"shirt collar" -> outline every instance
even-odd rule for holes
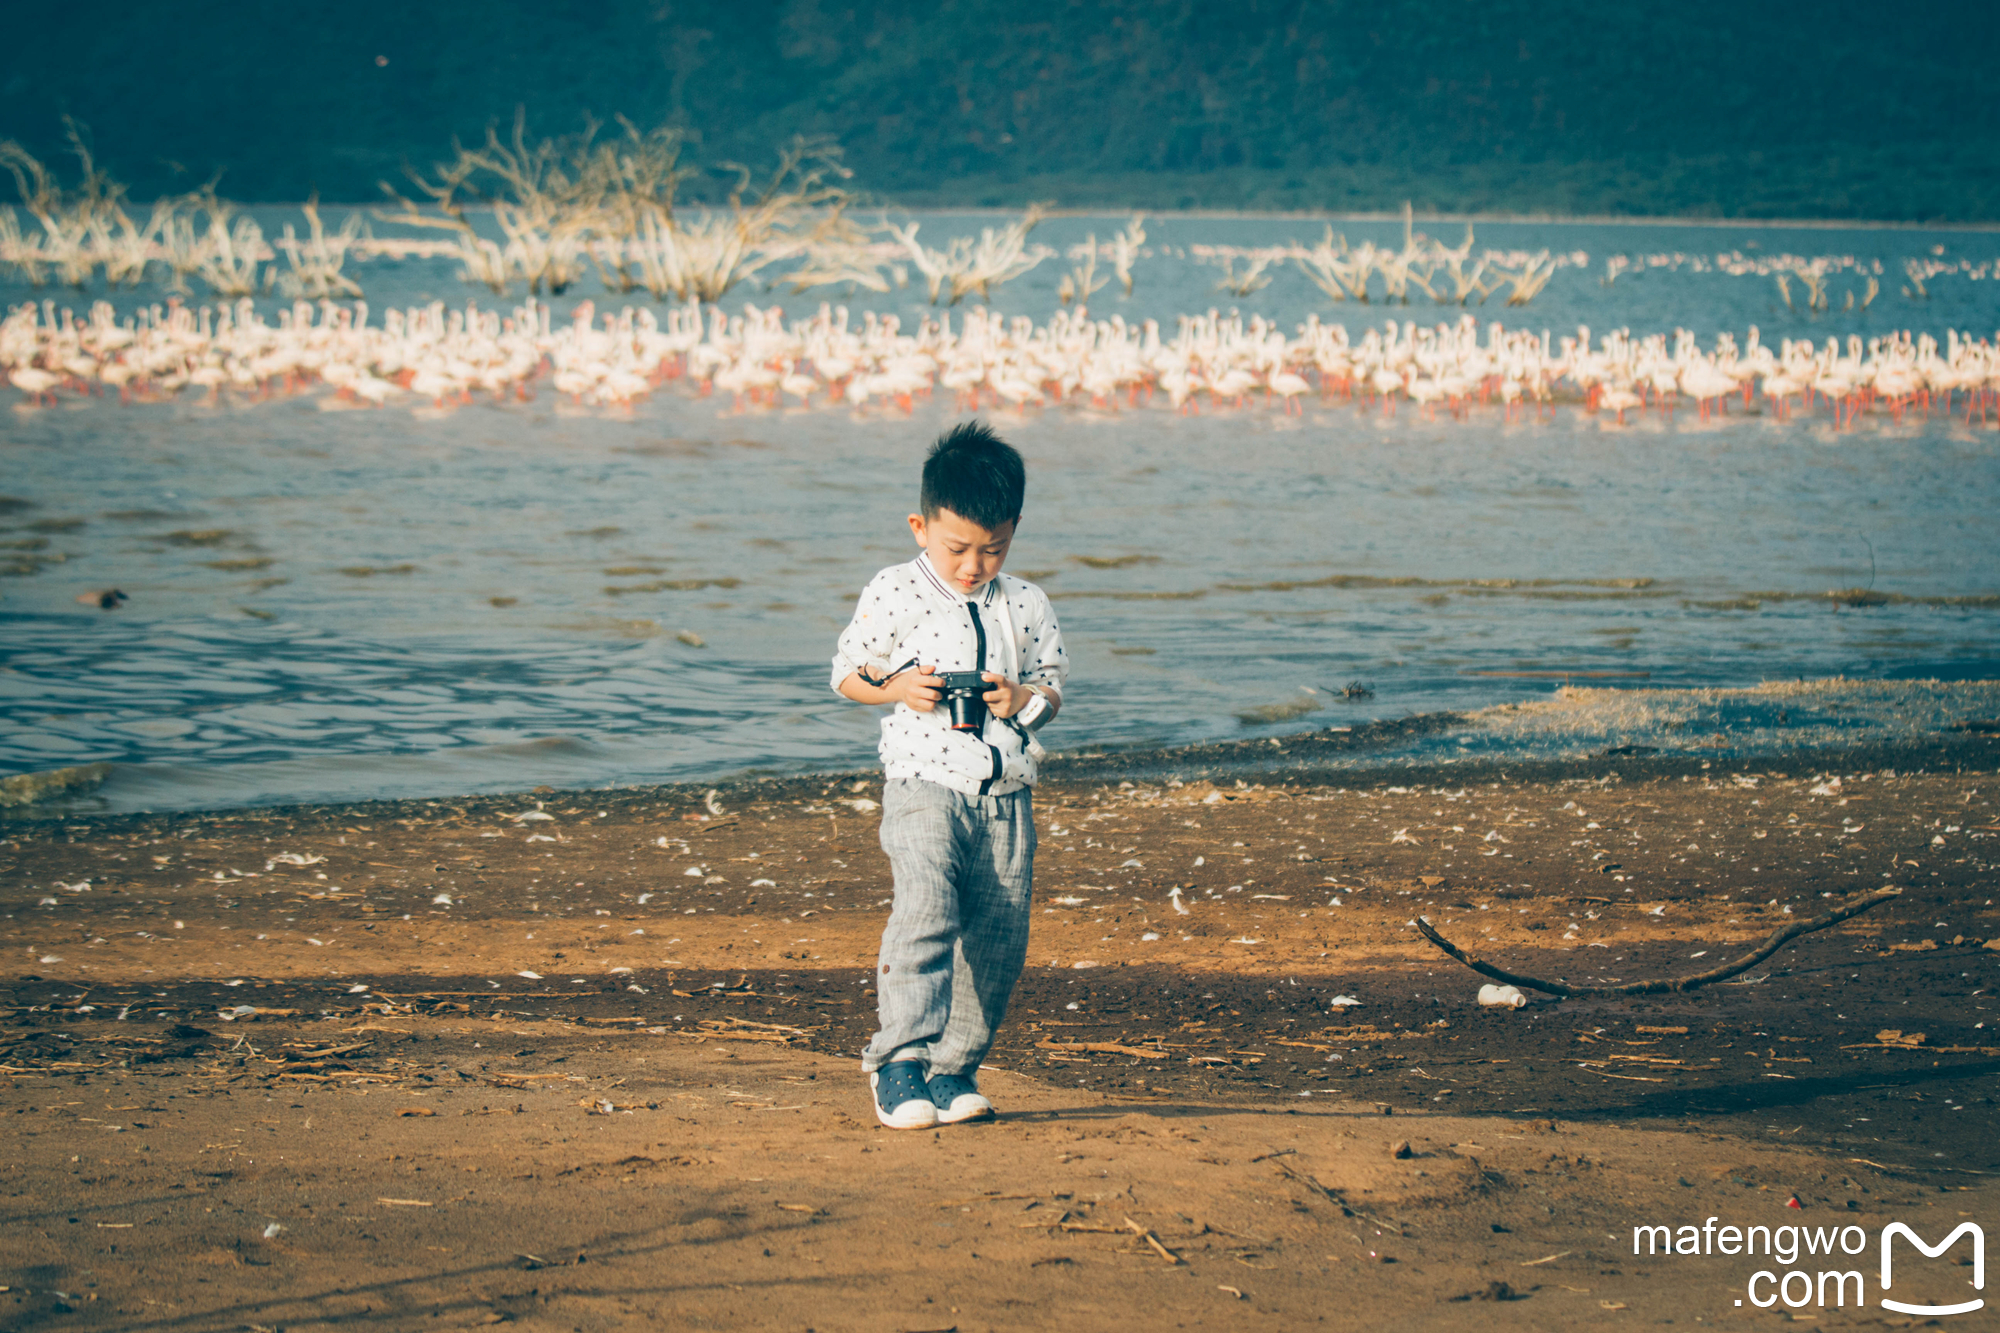
[[[913,562],[922,575],[922,585],[938,596],[958,605],[971,601],[977,601],[984,605],[991,605],[998,594],[1000,577],[996,574],[974,595],[962,594],[948,586],[937,573],[925,553],[921,553]]]

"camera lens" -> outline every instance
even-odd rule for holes
[[[985,684],[982,679],[977,687],[953,683],[946,688],[951,720],[951,730],[978,732],[983,729],[987,711],[983,698]]]

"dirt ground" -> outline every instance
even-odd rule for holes
[[[1995,1088],[1995,771],[1606,770],[1533,780],[1045,782],[1031,962],[983,1083],[1003,1112],[997,1124],[898,1134],[875,1126],[854,1057],[872,1029],[871,971],[890,886],[875,836],[879,778],[197,814],[47,819],[0,825],[0,930],[8,958],[0,1111],[10,1122],[0,1328],[202,1329],[461,1326],[859,1328],[1604,1326],[1811,1317],[1821,1327],[1918,1321],[1875,1308],[1874,1250],[1839,1263],[1869,1274],[1867,1307],[1736,1306],[1763,1259],[1633,1255],[1634,1225],[1880,1226],[1901,1219],[1931,1237],[1966,1217],[1996,1227]],[[1901,898],[1791,946],[1731,982],[1683,995],[1478,1008],[1479,979],[1414,934],[1413,915],[1510,970],[1587,982],[1699,972],[1788,923],[1889,884]],[[1958,1299],[1966,1275],[1932,1260],[1904,1298]]]

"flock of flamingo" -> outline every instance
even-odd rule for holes
[[[1394,412],[1400,402],[1459,418],[1490,404],[1513,416],[1563,405],[1615,417],[1692,405],[1702,415],[1760,404],[1780,420],[1824,402],[1841,428],[1872,413],[1965,412],[1968,422],[2000,421],[2000,339],[1908,334],[1763,344],[1754,326],[1742,343],[1725,332],[1705,351],[1689,331],[1640,338],[1620,329],[1593,340],[1588,327],[1556,339],[1462,316],[1452,324],[1389,320],[1352,338],[1344,326],[1311,317],[1289,337],[1267,319],[1215,313],[1182,317],[1171,337],[1154,320],[1094,319],[1085,308],[1057,312],[1045,323],[969,309],[955,325],[947,312],[906,333],[899,318],[822,305],[811,317],[787,322],[781,309],[747,306],[736,316],[707,305],[602,314],[584,300],[565,321],[532,299],[505,315],[472,304],[390,310],[374,325],[366,303],[296,302],[270,324],[248,299],[218,308],[157,304],[123,320],[101,300],[83,317],[45,302],[16,305],[0,325],[0,372],[31,406],[115,391],[121,401],[162,401],[193,388],[209,406],[319,390],[325,405],[434,405],[530,399],[542,383],[580,404],[623,409],[675,382],[700,395],[729,393],[739,409],[909,410],[941,388],[961,407],[1118,409],[1159,402],[1180,412],[1276,405],[1302,413],[1304,401],[1354,400]]]

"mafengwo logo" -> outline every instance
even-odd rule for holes
[[[1870,1238],[1862,1227],[1769,1226],[1718,1226],[1720,1218],[1710,1216],[1701,1227],[1634,1226],[1633,1254],[1708,1256],[1770,1256],[1785,1270],[1767,1269],[1753,1273],[1736,1304],[1770,1308],[1782,1302],[1787,1308],[1866,1306],[1866,1277],[1859,1268],[1841,1269],[1836,1265],[1867,1252]],[[1963,1268],[1970,1266],[1970,1290],[1981,1293],[1984,1287],[1985,1241],[1982,1227],[1970,1221],[1961,1223],[1934,1246],[1906,1223],[1890,1223],[1880,1233],[1879,1307],[1897,1313],[1934,1318],[1975,1312],[1985,1307],[1983,1295],[1964,1300],[1905,1299],[1920,1293],[1928,1298],[1963,1283]],[[1969,1240],[1970,1258],[1953,1260],[1952,1253],[1961,1240]],[[1903,1254],[1902,1286],[1897,1288],[1897,1253]],[[1818,1257],[1811,1267],[1794,1267],[1800,1260]],[[1925,1259],[1946,1262],[1924,1263],[1909,1252],[1913,1249]],[[1898,1250],[1898,1238],[1908,1243]]]
[[[1899,1222],[1886,1226],[1881,1235],[1881,1285],[1885,1293],[1891,1289],[1893,1280],[1892,1261],[1892,1240],[1899,1235],[1905,1237],[1925,1256],[1935,1258],[1942,1256],[1962,1237],[1970,1236],[1972,1246],[1973,1290],[1983,1290],[1984,1264],[1984,1240],[1982,1228],[1971,1222],[1962,1223],[1936,1246],[1927,1245],[1911,1227]],[[1892,1300],[1885,1295],[1880,1304],[1886,1309],[1911,1315],[1942,1316],[1973,1312],[1984,1307],[1983,1297],[1946,1305],[1923,1305]]]

